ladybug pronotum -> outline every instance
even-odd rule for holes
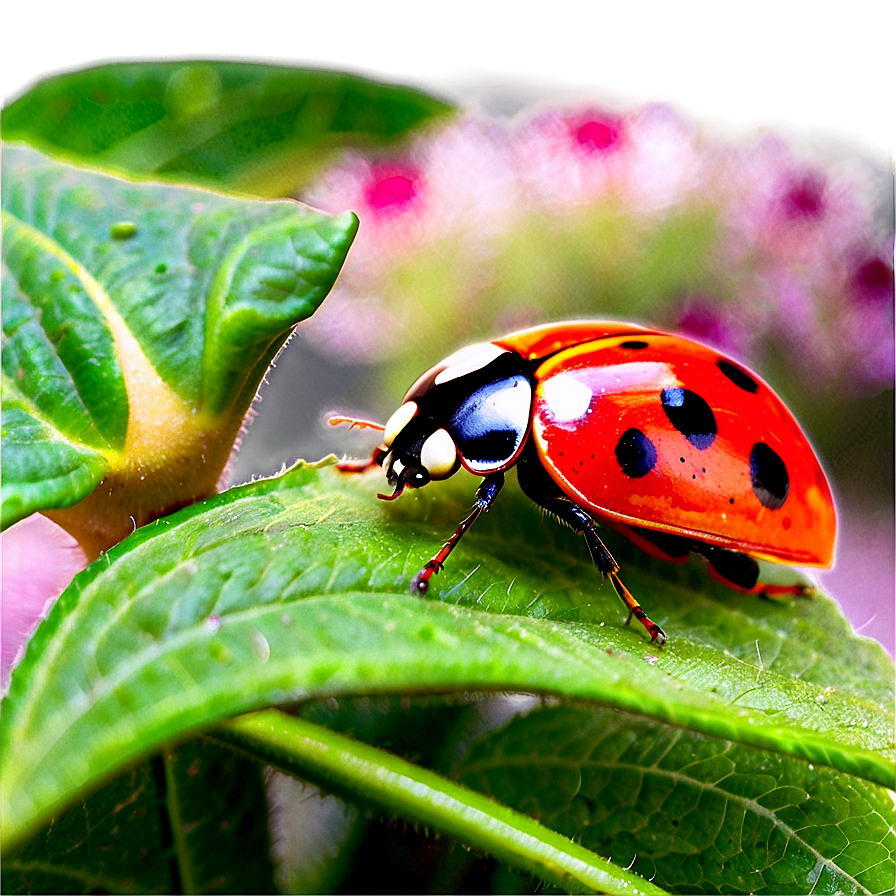
[[[743,592],[766,595],[807,593],[806,585],[768,585],[759,581],[757,558],[788,565],[827,567],[832,563],[836,525],[834,504],[828,484],[810,443],[780,399],[759,377],[713,349],[676,335],[614,322],[577,321],[540,326],[462,349],[420,377],[384,427],[383,440],[367,465],[343,464],[345,470],[380,464],[394,492],[379,496],[393,501],[406,489],[449,477],[462,467],[483,478],[471,513],[413,580],[412,591],[422,594],[471,524],[495,502],[510,467],[516,467],[521,489],[536,503],[583,535],[596,565],[655,642],[665,643],[665,632],[649,618],[619,578],[619,566],[598,536],[597,523],[619,531],[653,556],[680,562],[693,552],[704,556],[714,577]]]

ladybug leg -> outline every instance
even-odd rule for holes
[[[620,567],[599,537],[596,524],[589,514],[571,502],[558,500],[547,508],[584,537],[595,565],[603,575],[609,578],[617,594],[629,609],[628,624],[633,616],[639,621],[651,636],[651,640],[663,645],[667,639],[664,631],[646,615],[639,603],[622,582],[618,574]]]
[[[499,472],[491,474],[485,477],[477,490],[475,503],[471,512],[458,526],[454,533],[438,552],[413,579],[411,585],[411,592],[422,595],[427,592],[430,579],[443,568],[444,562],[465,533],[482,513],[489,510],[503,487],[504,481],[504,474]]]
[[[763,598],[772,599],[789,596],[804,597],[811,597],[815,589],[810,585],[800,583],[792,585],[769,584],[759,583],[756,593]]]
[[[384,454],[381,448],[377,447],[369,460],[355,459],[344,458],[336,464],[336,469],[344,473],[358,473],[363,472],[375,466],[381,465]]]
[[[620,567],[597,534],[597,525],[588,513],[570,500],[551,479],[538,458],[532,440],[529,440],[517,464],[518,480],[523,491],[529,498],[568,525],[578,534],[583,535],[593,560],[602,575],[609,578],[617,594],[629,609],[628,624],[633,616],[643,625],[650,635],[652,641],[663,645],[667,640],[663,630],[646,615],[638,602],[621,581],[618,574]]]
[[[651,530],[641,527],[628,526],[607,521],[603,524],[623,535],[630,541],[646,553],[666,562],[683,563],[689,559],[692,547],[692,542],[684,537],[660,531]]]
[[[802,584],[786,585],[766,584],[759,581],[759,566],[755,559],[746,554],[732,550],[704,544],[696,544],[694,548],[708,560],[710,574],[719,581],[741,592],[768,598],[783,596],[808,596],[812,591],[812,587]]]

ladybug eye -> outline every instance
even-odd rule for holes
[[[420,462],[422,467],[428,471],[433,480],[444,479],[452,475],[457,469],[457,451],[453,440],[448,432],[444,429],[438,429],[424,441],[420,455]]]
[[[417,403],[410,401],[403,404],[391,415],[384,428],[383,444],[387,447],[390,447],[398,435],[418,412]]]

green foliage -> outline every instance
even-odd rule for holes
[[[351,145],[369,146],[396,138],[428,119],[450,111],[448,104],[413,89],[382,84],[352,75],[239,62],[197,61],[193,62],[141,62],[106,65],[60,75],[41,82],[3,111],[2,126],[5,141],[23,141],[55,155],[125,174],[234,190],[265,197],[293,195],[298,187],[327,163],[335,151]]]
[[[16,858],[4,862],[4,893],[44,892],[71,893],[91,892],[138,893],[273,892],[266,828],[257,823],[267,809],[260,766],[204,737],[140,764],[92,796],[32,841]]]
[[[234,436],[270,362],[297,322],[313,313],[334,283],[358,224],[352,213],[329,217],[292,202],[247,201],[189,188],[133,183],[55,163],[29,150],[8,146],[3,157],[3,527],[35,511],[69,507],[89,495],[104,477],[117,471],[144,495],[155,482],[160,492],[147,516],[211,491],[230,452]],[[174,465],[181,495],[166,487]],[[193,474],[199,482],[185,485]]]
[[[677,582],[666,564],[624,565],[630,588],[665,626],[671,641],[661,651],[623,622],[615,596],[599,584],[579,538],[559,527],[544,525],[520,493],[511,490],[459,549],[428,601],[406,595],[406,582],[459,515],[464,501],[453,487],[390,506],[376,500],[370,477],[348,477],[328,469],[300,466],[283,476],[228,491],[138,531],[81,575],[57,602],[14,673],[4,710],[4,835],[17,844],[76,797],[172,739],[260,706],[331,695],[459,690],[518,691],[552,694],[573,705],[583,701],[622,711],[629,724],[648,725],[654,738],[671,729],[689,741],[710,743],[733,773],[753,777],[771,761],[782,766],[779,787],[855,790],[877,807],[892,776],[891,665],[878,644],[850,634],[834,603],[825,597],[781,603],[734,597],[697,567],[685,567]],[[565,732],[579,750],[591,749],[595,735],[584,723]],[[856,838],[881,842],[856,811]],[[869,869],[852,851],[846,873],[859,878]],[[521,767],[516,786],[528,790],[534,775]],[[526,755],[535,743],[526,736],[515,742]],[[835,866],[843,844],[823,859]],[[670,870],[670,884],[683,882]]]

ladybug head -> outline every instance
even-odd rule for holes
[[[455,444],[450,434],[428,415],[421,414],[418,402],[408,400],[392,415],[385,426],[383,443],[379,449],[377,460],[384,469],[388,483],[395,490],[391,496],[379,495],[390,500],[398,497],[406,487],[419,488],[434,480],[449,478],[459,468],[460,462]]]
[[[387,422],[377,458],[394,490],[386,499],[396,499],[406,487],[419,488],[431,481],[449,478],[462,466],[480,476],[507,469],[518,458],[530,425],[533,385],[532,373],[519,355],[489,343],[469,347],[453,355],[423,375],[408,392],[403,403]]]

